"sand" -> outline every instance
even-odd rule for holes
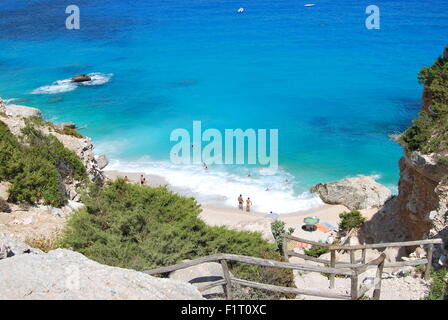
[[[310,240],[319,241],[325,241],[329,234],[319,230],[312,232],[304,231],[302,228],[304,218],[310,216],[317,216],[321,222],[325,222],[329,223],[337,228],[339,221],[339,214],[345,211],[351,211],[343,205],[323,205],[319,207],[304,211],[281,214],[279,219],[285,222],[287,228],[291,227],[295,229],[293,235]],[[200,215],[200,218],[209,225],[214,226],[226,226],[231,228],[242,222],[255,221],[265,218],[268,213],[258,212],[248,212],[239,210],[236,203],[234,208],[218,204],[200,204],[203,210]],[[147,185],[153,187],[162,186],[166,186],[171,190],[180,194],[190,196],[189,194],[185,194],[185,190],[177,189],[170,186],[166,180],[161,176],[144,174],[144,173],[130,173],[117,171],[104,171],[107,178],[113,180],[119,177],[128,176],[132,183],[138,184],[140,179],[140,175],[143,174],[148,181]],[[378,209],[370,209],[361,211],[368,220]]]

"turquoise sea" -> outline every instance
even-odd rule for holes
[[[106,153],[111,160],[110,169],[134,170],[163,175],[175,186],[186,187],[204,202],[210,196],[219,197],[231,205],[240,193],[252,198],[256,210],[288,212],[306,209],[320,204],[320,200],[306,191],[316,183],[360,175],[376,175],[381,183],[393,188],[398,182],[398,161],[403,151],[388,135],[404,131],[418,114],[422,89],[416,78],[421,67],[432,63],[448,42],[448,1],[423,0],[251,0],[153,0],[143,1],[119,0],[77,0],[69,3],[62,0],[1,0],[0,13],[0,95],[11,103],[35,106],[42,110],[45,118],[56,122],[73,121],[94,141],[98,153]],[[204,128],[231,129],[279,129],[279,171],[260,170],[259,166],[210,166],[207,172],[197,165],[179,166],[169,162],[171,130],[178,128],[191,129],[193,120],[201,120]],[[81,11],[81,30],[67,30],[65,26],[67,4],[77,4]],[[381,9],[381,30],[369,30],[365,27],[366,7],[373,4]],[[92,73],[95,79],[90,85],[74,86],[64,80],[81,73]],[[245,13],[236,13],[243,6]],[[315,7],[303,7],[311,2]]]

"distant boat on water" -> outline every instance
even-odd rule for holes
[[[303,6],[308,7],[312,7],[316,5],[314,4],[306,4]]]
[[[240,8],[236,11],[239,13],[242,13],[246,10],[244,8]]]

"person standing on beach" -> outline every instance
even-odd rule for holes
[[[240,195],[238,198],[239,208],[241,210],[243,210],[244,200],[241,194]]]
[[[250,212],[250,209],[252,205],[252,203],[249,197],[248,198],[246,201],[246,211],[249,212]]]
[[[124,178],[124,182],[127,183],[131,182],[130,181],[130,178],[129,180],[128,176],[125,176]]]
[[[146,180],[144,177],[144,175],[141,175],[140,180],[140,184],[142,187],[145,183],[145,179]]]

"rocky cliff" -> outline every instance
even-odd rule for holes
[[[104,156],[96,156],[94,153],[94,146],[92,142],[89,138],[75,135],[67,134],[57,126],[42,120],[37,120],[36,125],[40,131],[46,135],[50,134],[54,136],[68,149],[74,152],[82,162],[86,170],[86,172],[90,180],[100,183],[103,183],[105,179],[102,170],[107,162]],[[26,125],[25,119],[30,118],[40,119],[41,113],[39,109],[25,106],[13,105],[5,105],[0,97],[0,121],[6,124],[13,135],[17,136],[21,136],[21,131]],[[77,188],[80,186],[80,182],[68,179],[67,181],[64,181],[65,192],[68,199],[78,201],[80,197],[77,192]]]
[[[446,131],[445,127],[440,128],[439,119],[446,124],[446,97],[448,90],[448,81],[438,83],[433,85],[435,77],[432,73],[429,79],[432,83],[425,83],[422,101],[422,113],[421,118],[429,115],[429,137],[425,143],[430,144],[437,140],[437,147],[429,152],[421,152],[428,147],[412,150],[405,146],[405,153],[399,162],[400,170],[399,193],[395,200],[395,205],[400,219],[407,233],[408,240],[417,240],[427,238],[444,238],[445,248],[436,247],[435,260],[447,261],[448,225],[448,162],[444,161],[448,155],[448,146],[444,135]],[[445,64],[448,58],[448,45],[443,52]],[[446,73],[446,67],[441,68],[437,66],[440,71]],[[440,58],[435,64],[440,64]],[[448,78],[446,74],[441,79]],[[418,132],[422,132],[421,128]]]

